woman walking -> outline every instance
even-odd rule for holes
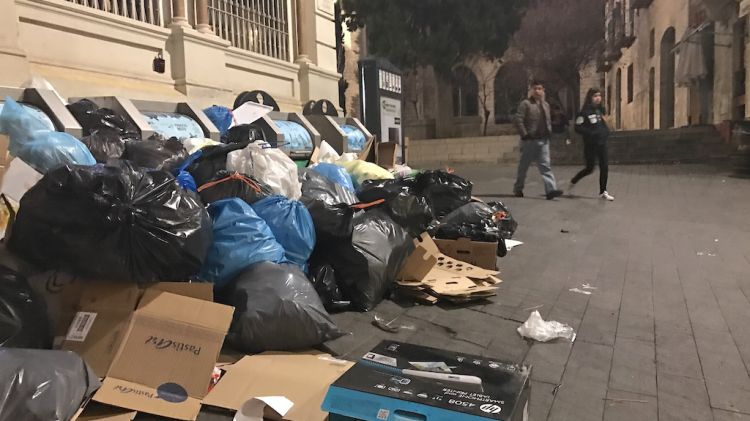
[[[584,143],[585,168],[575,175],[570,184],[569,191],[571,195],[574,187],[582,178],[593,173],[595,164],[598,159],[600,175],[599,180],[600,188],[599,197],[604,200],[613,201],[614,197],[607,192],[608,172],[608,159],[607,142],[610,131],[604,119],[605,111],[603,104],[602,92],[598,89],[592,88],[588,92],[580,113],[577,117],[575,123],[575,131],[582,135]]]

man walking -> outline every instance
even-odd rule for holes
[[[514,191],[515,196],[524,197],[523,190],[528,169],[532,162],[536,161],[544,182],[546,198],[551,201],[564,193],[556,188],[556,181],[551,169],[549,144],[551,131],[550,107],[545,98],[545,91],[542,81],[533,81],[531,85],[531,96],[520,103],[515,120],[515,124],[521,138],[521,154]]]

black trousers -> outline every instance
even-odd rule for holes
[[[593,173],[596,162],[598,159],[600,174],[600,194],[607,190],[608,174],[608,152],[606,143],[600,144],[597,142],[586,142],[584,149],[584,154],[586,167],[575,175],[571,182],[575,184],[584,177]]]

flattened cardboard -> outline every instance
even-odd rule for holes
[[[449,257],[489,270],[496,270],[497,266],[497,252],[498,242],[483,242],[473,241],[467,238],[460,238],[456,240],[450,240],[434,239],[434,241],[442,253]]]
[[[195,420],[200,412],[201,403],[200,399],[187,396],[181,396],[165,392],[161,393],[156,389],[147,387],[140,384],[112,378],[106,378],[94,396],[95,401],[131,410],[164,416],[170,418],[188,421]]]
[[[287,421],[325,421],[328,415],[320,409],[328,386],[332,383],[351,367],[353,363],[334,360],[330,356],[316,351],[298,353],[268,352],[252,356],[246,356],[231,367],[215,387],[203,401],[204,405],[215,406],[235,411],[239,409],[244,402],[254,397],[269,396],[284,396],[295,404],[283,419]]]

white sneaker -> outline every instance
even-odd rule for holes
[[[615,200],[614,196],[610,195],[609,193],[605,191],[599,196],[602,200],[613,201]]]

